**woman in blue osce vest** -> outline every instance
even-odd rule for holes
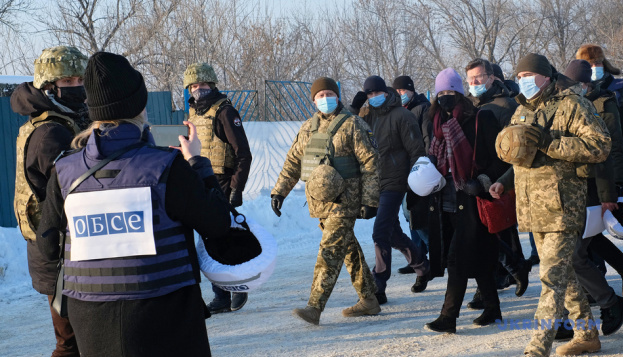
[[[189,140],[181,138],[181,151],[154,146],[151,134],[145,129],[147,93],[143,78],[123,56],[99,51],[89,59],[84,79],[88,108],[93,124],[74,139],[72,146],[79,150],[58,160],[48,185],[48,196],[43,206],[43,215],[37,236],[38,248],[51,261],[59,260],[60,234],[66,234],[64,256],[65,265],[63,294],[67,296],[68,317],[74,329],[78,345],[83,356],[211,356],[205,322],[206,312],[199,286],[200,277],[192,229],[208,239],[217,239],[228,233],[230,218],[226,202],[213,175],[209,160],[199,156],[200,146],[192,123]],[[88,177],[72,190],[72,184],[93,167],[114,155],[118,156]]]

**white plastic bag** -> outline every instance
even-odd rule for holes
[[[445,179],[432,163],[428,157],[423,156],[419,158],[412,168],[408,178],[408,184],[413,192],[420,196],[426,196],[439,191],[444,187],[446,183]]]

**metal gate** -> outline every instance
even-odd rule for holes
[[[264,113],[266,121],[303,121],[309,118],[315,113],[316,109],[310,95],[311,91],[311,83],[307,82],[287,81],[273,81],[265,80],[265,98]]]
[[[220,92],[226,94],[234,106],[238,111],[240,115],[243,122],[250,121],[255,121],[259,120],[259,114],[257,110],[258,105],[257,102],[257,98],[258,94],[257,90],[225,90]]]

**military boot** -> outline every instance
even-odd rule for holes
[[[441,314],[435,321],[425,324],[425,327],[432,331],[446,333],[456,333],[456,318],[451,317]]]
[[[342,311],[342,315],[345,317],[356,317],[366,315],[374,315],[378,314],[381,310],[380,306],[375,296],[373,295],[365,299],[360,299],[354,306],[347,308]]]
[[[315,325],[319,325],[319,320],[321,312],[320,310],[314,307],[308,306],[307,306],[303,309],[298,308],[293,310],[293,315],[305,321]]]
[[[568,355],[579,355],[585,353],[590,353],[599,351],[601,348],[601,344],[599,339],[597,335],[589,340],[584,340],[577,338],[572,339],[571,341],[563,345],[556,348],[556,354],[563,356]]]

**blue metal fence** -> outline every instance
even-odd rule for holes
[[[265,103],[264,107],[265,121],[302,121],[307,119],[315,113],[316,109],[310,96],[311,88],[311,83],[307,82],[287,81],[273,81],[265,80]]]
[[[241,117],[241,121],[255,121],[259,120],[259,114],[257,111],[257,98],[258,94],[257,90],[226,90],[220,92],[227,95],[233,105],[238,111]]]

